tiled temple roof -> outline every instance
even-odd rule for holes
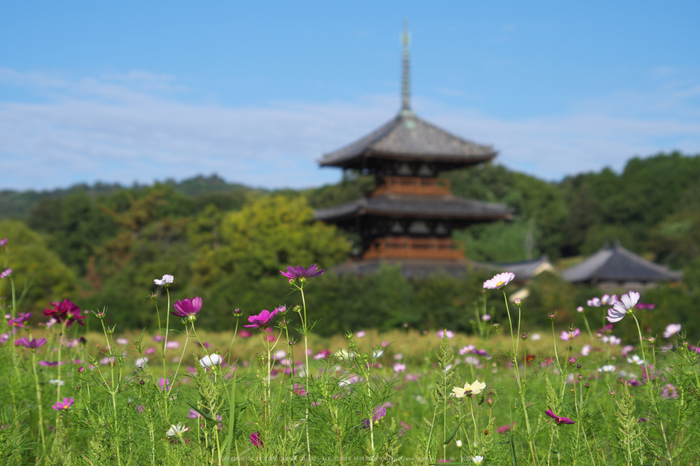
[[[578,264],[562,272],[563,278],[570,282],[637,282],[678,281],[682,279],[682,273],[673,271],[663,266],[656,264],[637,255],[619,245],[602,249]]]
[[[326,154],[319,162],[321,166],[334,166],[346,168],[361,168],[362,158],[385,158],[409,161],[425,161],[442,162],[462,166],[466,166],[491,160],[497,155],[493,147],[476,144],[451,134],[421,119],[409,111],[402,111],[394,119],[368,135],[339,150]]]
[[[425,196],[389,193],[382,195],[362,198],[334,207],[316,210],[316,219],[323,221],[336,221],[363,215],[373,215],[385,217],[405,217],[485,220],[511,219],[512,210],[504,204],[491,203],[456,197],[451,195],[441,196]]]

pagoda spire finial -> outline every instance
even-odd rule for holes
[[[402,67],[402,112],[411,113],[410,100],[410,58],[409,49],[411,37],[408,28],[408,20],[404,19],[404,31],[402,35],[403,54]]]

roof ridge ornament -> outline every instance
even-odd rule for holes
[[[404,19],[404,31],[402,35],[403,54],[402,63],[402,110],[401,112],[402,116],[413,116],[410,105],[410,54],[409,49],[411,38],[408,28],[408,20]]]

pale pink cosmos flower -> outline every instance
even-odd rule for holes
[[[464,346],[464,347],[458,350],[460,355],[464,355],[470,353],[474,350],[475,350],[475,346],[473,345]]]
[[[587,301],[587,306],[592,307],[600,307],[601,305],[601,300],[597,297],[595,297]]]
[[[406,369],[406,364],[400,363],[396,363],[393,365],[393,369],[395,373],[400,373],[405,371]]]
[[[559,338],[565,341],[569,341],[572,340],[577,337],[581,335],[580,329],[576,328],[575,330],[571,331],[562,331]]]
[[[608,309],[607,320],[613,323],[618,322],[623,319],[625,315],[635,307],[640,298],[640,294],[631,290],[628,294],[622,295],[621,300],[613,302],[613,307]]]
[[[358,338],[362,338],[365,337],[366,333],[366,332],[362,330],[357,332],[356,332],[355,336]]]
[[[166,275],[168,274],[164,275],[163,275],[162,279],[154,279],[154,284],[160,286],[165,286],[173,283],[175,278],[171,275]]]
[[[591,351],[591,347],[590,344],[585,344],[587,345],[584,345],[581,351],[581,353],[584,357],[585,356],[589,355]]]
[[[485,314],[480,318],[484,321],[490,321],[492,318],[492,316],[488,314]]]
[[[12,270],[13,269],[9,268],[0,273],[0,279],[2,279],[6,278],[10,276],[12,272]]]
[[[667,326],[663,334],[664,338],[670,338],[681,331],[681,324],[673,323]]]
[[[485,289],[499,289],[511,282],[515,278],[515,274],[511,272],[504,272],[506,273],[497,274],[492,278],[484,282],[483,287]]]
[[[450,330],[441,330],[437,332],[436,331],[436,335],[442,339],[446,335],[448,339],[452,339],[454,336],[454,332],[453,332]]]

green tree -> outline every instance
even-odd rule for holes
[[[0,258],[0,264],[12,269],[12,276],[17,289],[17,297],[21,294],[25,287],[29,287],[23,305],[24,309],[32,309],[33,305],[49,307],[50,302],[68,298],[75,299],[76,281],[75,275],[60,259],[57,254],[50,250],[41,236],[27,227],[23,222],[12,220],[1,220],[0,225],[0,236],[9,238],[6,248],[7,254]],[[0,292],[9,300],[10,293],[9,280],[0,280]]]

